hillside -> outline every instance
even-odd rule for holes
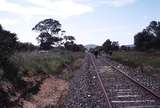
[[[98,46],[94,44],[87,44],[89,45],[85,45],[85,49],[86,47],[89,51],[90,48],[94,48]]]

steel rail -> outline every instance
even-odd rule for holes
[[[90,55],[91,61],[95,69],[96,73],[97,76],[100,83],[100,84],[105,96],[107,104],[107,108],[112,108],[112,106],[109,100],[109,97],[108,96],[105,88],[101,78],[99,74],[98,75],[98,70],[95,63],[91,54]]]
[[[145,87],[145,86],[134,79],[130,76],[128,75],[122,70],[116,67],[109,63],[104,60],[103,59],[104,62],[119,72],[125,76],[133,82],[140,86],[147,91],[160,100],[160,96],[155,93],[153,92],[155,91],[148,89],[150,88]]]

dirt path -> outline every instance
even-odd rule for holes
[[[48,77],[50,78],[45,79],[40,87],[40,88],[39,92],[35,95],[33,95],[29,101],[24,101],[23,108],[41,108],[54,107],[61,104],[63,100],[63,99],[66,95],[68,92],[68,83],[66,81],[58,79],[52,76]]]

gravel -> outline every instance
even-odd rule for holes
[[[94,69],[88,56],[86,56],[85,61],[83,65],[76,73],[73,79],[71,80],[70,85],[70,89],[68,97],[66,99],[65,104],[65,108],[106,108],[105,98],[104,97],[103,92],[97,79],[96,73]]]
[[[160,107],[159,104],[159,100],[158,103],[158,107],[157,104],[157,100],[152,97],[148,92],[144,92],[139,86],[137,86],[132,82],[122,76],[123,75],[118,74],[114,74],[110,75],[109,73],[105,73],[106,71],[109,72],[114,72],[114,70],[112,69],[103,62],[103,60],[106,60],[126,72],[126,74],[134,76],[132,77],[138,80],[138,76],[141,82],[150,83],[150,82],[154,83],[154,84],[149,84],[152,85],[151,88],[155,88],[157,87],[155,84],[155,80],[150,78],[150,80],[143,80],[147,77],[143,78],[145,76],[144,75],[138,72],[139,73],[130,74],[134,71],[129,68],[118,63],[112,61],[103,57],[98,57],[100,58],[96,60],[96,64],[101,76],[110,100],[112,102],[113,108],[135,108],[137,107],[144,108],[143,105],[147,105],[147,107],[152,108],[156,108]],[[97,78],[95,70],[88,55],[87,55],[83,64],[81,68],[75,72],[75,74],[73,78],[70,82],[69,89],[69,93],[65,100],[64,107],[65,108],[107,108],[106,102],[103,91],[102,90],[99,82]],[[130,96],[130,94],[118,95],[115,93],[120,92],[125,92],[120,90],[124,89],[122,90],[129,90],[126,92],[131,93],[132,98],[125,97],[125,99],[122,97],[126,96]],[[127,101],[128,100],[132,103],[134,103],[132,105],[123,103],[119,105],[119,102]],[[144,104],[138,104],[135,102],[139,100],[137,100],[136,96],[140,96],[139,97],[140,101],[146,101],[145,102],[141,102]],[[105,68],[106,70],[103,69]],[[154,102],[151,101],[153,100]]]
[[[158,108],[160,107],[160,103],[159,99],[158,99],[151,94],[147,91],[142,88],[138,85],[134,83],[129,79],[122,74],[116,70],[114,69],[110,66],[103,62],[104,58],[103,60],[98,59],[96,63],[98,67],[99,73],[101,77],[109,97],[111,103],[113,108],[148,108]],[[113,61],[106,61],[111,63]],[[119,68],[121,67],[120,65]]]
[[[159,79],[156,78],[152,76],[147,74],[144,72],[140,71],[140,69],[138,68],[132,68],[127,66],[111,60],[108,58],[104,57],[100,57],[101,61],[102,59],[105,60],[107,62],[111,63],[113,65],[122,70],[128,75],[135,79],[137,81],[153,91],[158,95],[160,96],[160,83]]]

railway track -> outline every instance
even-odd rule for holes
[[[98,72],[98,70],[94,61],[92,57],[92,55],[90,55],[91,60],[92,64],[95,69],[96,74],[98,78],[98,82],[99,81],[104,94],[104,96],[106,100],[107,108],[112,108],[112,106],[109,100],[109,98],[106,91],[105,87],[100,76]]]
[[[160,82],[158,78],[157,78],[152,75],[147,74],[147,72],[142,71],[139,66],[139,68],[137,67],[138,68],[133,68],[126,66],[125,66],[122,64],[118,63],[114,61],[110,61],[112,60],[108,57],[107,57],[102,56],[98,58],[105,62],[107,62],[111,64],[113,65],[111,66],[113,66],[120,70],[123,70],[123,73],[127,74],[129,76],[133,79],[135,80],[142,85],[146,87],[150,90],[155,94],[158,96],[160,96]],[[151,72],[155,70],[153,70],[151,71],[150,69]]]
[[[154,92],[143,85],[142,85],[127,75],[121,70],[115,67],[111,64],[107,62],[106,61],[104,65],[104,61],[99,65],[96,64],[94,56],[90,54],[90,58],[94,67],[96,73],[102,89],[106,99],[106,102],[108,106],[107,108],[160,108],[160,97],[155,93]]]

